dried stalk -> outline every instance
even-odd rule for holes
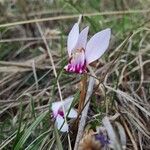
[[[57,78],[58,77],[56,69],[53,58],[51,52],[51,51],[45,37],[41,28],[39,24],[37,22],[36,24],[38,28],[44,43],[47,49],[48,53],[52,66],[54,75],[57,80],[57,85],[60,98],[61,101],[63,101],[61,90],[61,88],[59,82]],[[73,149],[71,147],[71,145],[70,136],[68,133],[68,136],[69,150]],[[66,115],[64,115],[64,118],[65,122],[67,123]],[[65,114],[65,111],[64,106],[62,107],[63,109],[64,114]]]
[[[75,144],[74,149],[74,150],[78,150],[79,143],[83,135],[83,133],[87,117],[87,115],[89,107],[90,102],[89,99],[92,94],[93,90],[94,82],[95,84],[95,79],[92,77],[90,77],[89,83],[86,95],[85,102],[84,104],[86,105],[83,110],[81,116],[81,118],[79,124],[78,131]]]
[[[62,20],[67,19],[78,18],[79,16],[79,14],[77,14],[73,15],[61,16],[52,17],[37,19],[28,20],[24,21],[20,21],[11,23],[2,24],[1,23],[0,28],[2,27],[6,27],[18,25],[33,23],[39,22],[50,21]],[[96,13],[98,12],[94,13],[89,13],[83,14],[83,17],[89,16],[88,17],[96,16],[111,15],[121,15],[130,14],[134,14],[149,13],[150,11],[150,9],[146,9],[148,10],[135,10],[119,11],[111,11]]]

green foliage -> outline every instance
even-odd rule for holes
[[[25,143],[33,131],[33,129],[34,131],[37,127],[45,117],[48,113],[49,112],[45,112],[43,113],[39,116],[38,116],[34,122],[26,129],[23,130],[23,133],[20,137],[16,143],[14,147],[14,150],[18,150],[23,149]]]

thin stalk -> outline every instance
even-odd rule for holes
[[[80,96],[78,108],[78,112],[80,113],[84,105],[86,93],[87,81],[87,76],[88,75],[84,74],[82,79],[81,80],[80,85],[80,89],[81,93],[80,91]]]

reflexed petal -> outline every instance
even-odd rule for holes
[[[52,107],[51,108],[53,112],[54,118],[58,115],[58,112],[61,107],[62,107],[63,103],[61,102],[54,102],[53,104],[52,102]]]
[[[66,115],[68,114],[68,116],[67,117],[69,117],[69,118],[76,118],[77,117],[77,113],[76,110],[72,108],[72,109],[69,108],[71,107],[74,97],[71,96],[65,99],[64,101],[64,108],[66,113]],[[69,111],[69,114],[68,114],[68,111]],[[70,111],[69,111],[70,110]]]
[[[77,111],[75,109],[71,109],[68,115],[68,118],[77,118]]]
[[[68,125],[65,121],[64,123],[64,118],[62,116],[58,115],[56,118],[56,125],[58,129],[59,130],[63,132],[68,132]],[[62,125],[63,125],[63,126],[62,127]]]
[[[101,57],[103,55],[107,48],[108,48],[111,34],[111,30],[108,28],[109,29],[102,30],[102,31],[97,33],[91,38],[87,44],[85,52],[86,62],[88,64],[89,64],[94,61]]]
[[[63,102],[64,102],[64,108],[66,112],[70,109],[72,103],[74,98],[73,96],[69,96],[71,97],[67,97]]]
[[[89,27],[87,27],[83,29],[79,35],[78,42],[76,46],[77,50],[78,49],[84,48],[85,49],[87,41],[88,31],[89,31]]]
[[[67,44],[67,48],[69,56],[70,58],[72,50],[74,49],[77,43],[79,35],[79,24],[77,23],[75,23],[68,36]]]

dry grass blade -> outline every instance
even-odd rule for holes
[[[2,27],[6,27],[18,25],[33,23],[48,21],[52,21],[61,20],[67,19],[78,18],[80,14],[75,14],[77,15],[71,15],[54,17],[46,18],[38,19],[23,21],[11,23],[4,24],[0,25],[0,29]],[[148,10],[135,10],[119,11],[112,11],[108,12],[94,13],[84,14],[81,16],[85,17],[87,16],[89,17],[96,16],[111,15],[121,15],[139,13],[149,13],[150,11],[150,9],[146,9]]]
[[[148,1],[136,0],[111,1],[107,0],[100,0],[88,1],[84,0],[80,2],[76,0],[69,1],[39,0],[34,1],[0,0],[0,97],[0,149],[13,149],[20,140],[20,136],[26,132],[29,126],[32,126],[35,119],[41,114],[49,110],[49,114],[45,119],[41,121],[34,131],[30,131],[30,136],[24,136],[25,140],[22,144],[21,149],[35,149],[44,150],[56,149],[56,140],[59,135],[62,145],[64,150],[71,150],[74,144],[76,149],[81,138],[84,142],[86,149],[90,148],[89,143],[93,142],[91,149],[96,148],[93,146],[97,145],[97,149],[110,149],[149,150],[150,136],[150,130],[149,126],[150,120],[150,46],[150,21],[149,17],[150,11],[150,4]],[[89,36],[93,35],[97,32],[106,28],[111,28],[112,34],[109,48],[101,59],[99,59],[87,67],[87,77],[90,77],[89,89],[86,96],[87,87],[89,78],[83,84],[85,89],[79,87],[82,75],[66,73],[63,69],[67,62],[67,36],[74,23],[78,21],[81,25],[81,32],[84,26],[90,26]],[[86,100],[84,107],[79,114],[80,123],[78,133],[76,129],[75,124],[71,124],[72,120],[67,120],[70,126],[69,130],[69,134],[59,132],[58,136],[54,136],[53,126],[54,122],[51,110],[51,104],[54,100],[59,101],[71,95],[75,98],[74,104],[75,110],[78,106],[79,95],[82,90],[84,94],[79,98]],[[84,141],[85,134],[93,136],[91,136]],[[16,130],[19,134],[16,138]],[[91,48],[91,55],[93,51]]]
[[[95,80],[92,76],[91,78],[90,76],[89,83],[86,96],[85,99],[84,105],[86,105],[82,111],[81,116],[80,122],[79,123],[77,135],[75,143],[74,150],[78,150],[79,143],[83,135],[83,133],[86,121],[88,111],[90,102],[89,99],[91,96],[93,91],[93,87],[95,82]]]
[[[104,117],[102,121],[104,126],[106,129],[108,133],[108,135],[110,139],[111,147],[115,150],[122,150],[122,148],[117,137],[112,125],[111,124],[108,117]]]
[[[4,67],[0,67],[0,72],[7,73],[15,73],[24,72],[31,71],[31,69],[27,68],[23,68],[15,66],[6,66]]]
[[[23,62],[24,61],[20,62],[18,62],[8,61],[10,62],[6,61],[0,61],[0,65],[2,65],[2,67],[7,66],[7,67],[11,67],[12,66],[17,68],[18,67],[19,68],[20,66],[20,69],[26,69],[30,70],[28,69],[32,70],[32,65],[34,60],[35,64],[35,66],[37,69],[41,69],[50,68],[46,66],[46,67],[41,64],[45,61],[46,55],[47,54],[43,54],[41,55],[40,55],[34,58],[35,59],[30,59]]]
[[[138,147],[134,138],[130,130],[124,120],[123,123],[123,124],[130,139],[132,143],[135,150],[138,150]]]
[[[106,88],[113,91],[122,96],[127,100],[132,103],[142,111],[144,112],[149,116],[150,116],[150,112],[140,105],[139,102],[132,97],[126,93],[118,89],[116,91],[115,89],[110,87],[110,86],[105,85]]]
[[[20,38],[6,39],[2,39],[1,38],[0,43],[6,43],[13,42],[17,42],[30,41],[40,41],[44,40],[40,37],[29,37],[27,38]],[[60,39],[60,36],[51,36],[53,37],[48,37],[45,39],[50,40],[55,40]]]
[[[56,69],[53,58],[51,52],[51,51],[49,47],[45,37],[39,24],[37,23],[36,23],[42,38],[47,49],[49,57],[50,57],[50,61],[52,65],[54,76],[55,74],[55,78],[57,78],[57,74]],[[59,93],[60,99],[62,101],[63,103],[63,101],[60,85],[58,79],[57,80],[57,85]],[[71,147],[71,143],[70,136],[68,133],[68,136],[69,150],[73,149]],[[65,122],[67,123],[66,115],[65,114],[64,116]],[[63,109],[64,115],[65,113],[65,110],[63,105]]]
[[[122,147],[123,150],[126,150],[127,140],[126,134],[124,128],[123,127],[119,122],[115,121],[115,123],[118,129],[120,140]]]

